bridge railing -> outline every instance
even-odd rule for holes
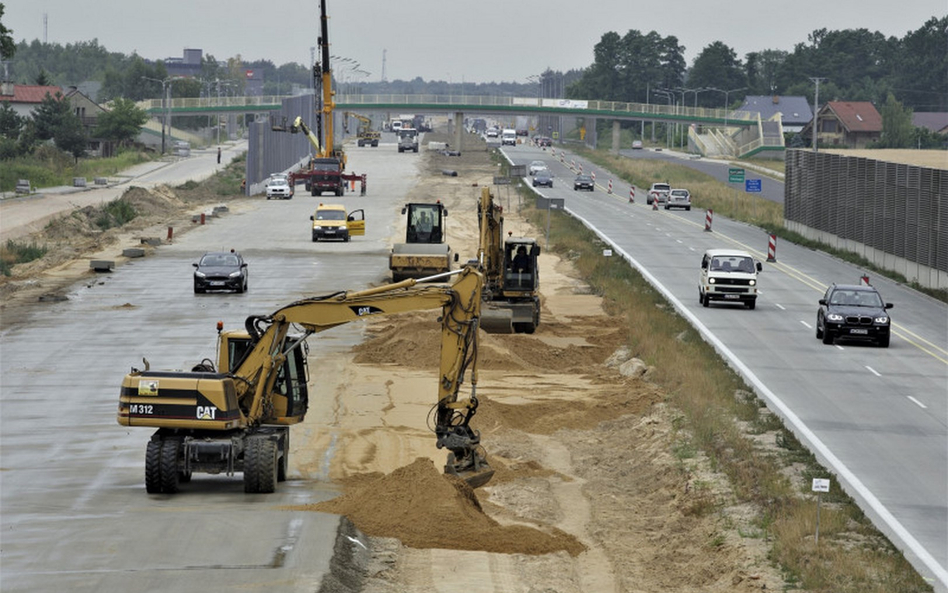
[[[188,109],[205,109],[219,107],[225,109],[239,107],[248,107],[271,108],[280,106],[283,100],[289,96],[272,95],[268,96],[256,96],[220,97],[213,96],[196,98],[171,98],[170,106],[164,105],[161,99],[150,99],[137,102],[137,106],[142,109],[153,112],[169,107],[173,110]]]
[[[462,108],[482,107],[494,110],[508,108],[521,110],[523,109],[564,113],[574,111],[596,112],[600,115],[612,113],[619,114],[635,114],[658,115],[671,119],[691,119],[722,120],[731,122],[735,125],[750,125],[756,122],[758,113],[736,112],[723,109],[696,108],[676,105],[566,99],[473,95],[427,95],[384,94],[380,95],[348,94],[336,96],[335,103],[350,106],[359,105],[370,108],[374,105],[389,107],[421,105],[439,105]]]
[[[467,110],[482,108],[493,111],[501,111],[506,108],[520,111],[524,110],[560,114],[570,113],[606,116],[610,114],[631,116],[642,115],[658,116],[663,119],[712,121],[744,126],[755,124],[760,114],[749,112],[663,104],[649,104],[625,102],[480,95],[422,94],[415,95],[399,94],[368,95],[364,94],[335,95],[335,103],[340,105],[384,108],[439,107]],[[152,113],[168,108],[174,111],[189,110],[232,110],[244,107],[263,109],[278,109],[286,96],[263,96],[182,98],[171,99],[170,106],[163,106],[160,98],[138,102],[138,106]]]

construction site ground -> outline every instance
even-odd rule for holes
[[[481,403],[474,421],[496,474],[488,485],[475,491],[441,473],[447,453],[437,450],[426,421],[436,396],[439,332],[434,312],[388,317],[369,324],[365,341],[349,352],[320,360],[307,420],[293,429],[290,478],[337,484],[340,497],[302,509],[344,515],[357,529],[350,551],[366,559],[357,565],[337,567],[337,578],[320,592],[361,591],[383,593],[614,593],[714,593],[789,589],[778,570],[768,561],[769,544],[754,525],[755,510],[733,504],[727,482],[698,456],[682,460],[673,453],[676,413],[644,365],[635,365],[624,346],[625,336],[566,260],[545,251],[540,257],[542,318],[535,334],[481,334],[477,391]],[[167,190],[134,190],[126,195],[146,213],[132,227],[101,233],[75,216],[30,238],[56,246],[44,260],[15,267],[13,276],[0,282],[4,327],[41,298],[55,298],[65,286],[89,275],[87,259],[105,253],[114,259],[115,245],[153,229],[159,232],[175,213],[184,221],[196,207],[222,199],[212,192]],[[453,158],[425,151],[412,201],[443,200],[450,211],[448,238],[452,249],[466,257],[477,250],[476,198],[482,184],[490,183],[497,170],[482,144]],[[506,209],[505,229],[526,237],[543,234],[519,216],[519,199],[512,189],[495,188]],[[233,208],[253,198],[234,197]],[[444,169],[456,170],[456,177],[441,174]]]

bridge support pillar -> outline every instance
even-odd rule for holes
[[[620,147],[620,129],[621,129],[619,120],[613,120],[612,125],[612,152],[618,154]]]
[[[454,117],[454,149],[460,153],[462,150],[463,112],[455,112]]]

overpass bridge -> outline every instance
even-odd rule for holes
[[[608,120],[613,122],[613,147],[618,151],[618,131],[620,121],[644,121],[682,124],[689,127],[689,139],[696,151],[705,154],[723,151],[738,156],[747,156],[763,150],[783,150],[784,144],[780,120],[763,122],[758,113],[676,105],[527,97],[471,95],[336,94],[334,107],[338,111],[419,113],[430,114],[439,113],[454,114],[459,123],[464,120],[459,114],[510,116],[542,116]],[[177,115],[202,115],[248,113],[261,114],[278,111],[289,96],[265,96],[185,98],[172,99],[168,105],[157,99],[138,102],[139,107],[156,117],[166,112],[172,118]],[[697,126],[733,130],[724,137],[719,133],[703,138],[694,130]]]

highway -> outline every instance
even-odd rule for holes
[[[0,372],[3,396],[0,405],[2,583],[4,593],[123,591],[127,593],[271,590],[313,593],[327,572],[340,522],[339,516],[284,509],[336,497],[340,493],[318,476],[301,476],[295,464],[303,453],[290,454],[290,476],[273,495],[245,495],[241,476],[197,474],[178,495],[147,495],[144,488],[144,451],[152,429],[121,427],[115,420],[122,376],[146,357],[153,368],[190,368],[204,357],[215,358],[216,322],[221,319],[227,328],[241,328],[248,314],[267,314],[299,297],[368,286],[387,274],[388,243],[405,197],[416,180],[416,158],[393,158],[394,145],[385,149],[361,149],[357,159],[374,183],[371,200],[354,194],[338,200],[353,208],[366,208],[368,234],[349,243],[329,242],[312,243],[309,218],[316,199],[302,192],[287,201],[246,200],[227,214],[178,237],[149,256],[70,287],[67,301],[51,304],[0,334]],[[193,295],[191,265],[205,250],[238,248],[249,262],[249,293]],[[312,361],[331,350],[347,351],[362,338],[362,327],[355,324],[334,329],[310,340]],[[160,176],[173,184],[217,165],[199,157],[163,168]]]
[[[564,199],[567,212],[582,221],[645,275],[745,379],[834,475],[832,488],[843,485],[865,512],[926,577],[948,589],[948,308],[945,304],[878,276],[869,280],[892,304],[893,338],[889,349],[854,343],[824,345],[814,336],[817,302],[830,282],[858,283],[863,270],[822,253],[778,241],[775,262],[767,262],[768,235],[757,228],[715,216],[711,232],[705,232],[705,210],[655,210],[645,204],[645,188],[635,188],[636,204],[628,203],[629,185],[613,180],[613,195],[606,193],[609,174],[599,169],[596,192],[573,192],[570,164],[574,158],[587,174],[598,168],[571,155],[561,161],[551,151],[525,145],[503,149],[511,163],[528,165],[533,160],[545,160],[555,175],[554,188],[537,188],[543,196]],[[756,311],[723,303],[704,308],[698,302],[698,270],[703,251],[714,247],[737,247],[751,252],[764,263]]]

